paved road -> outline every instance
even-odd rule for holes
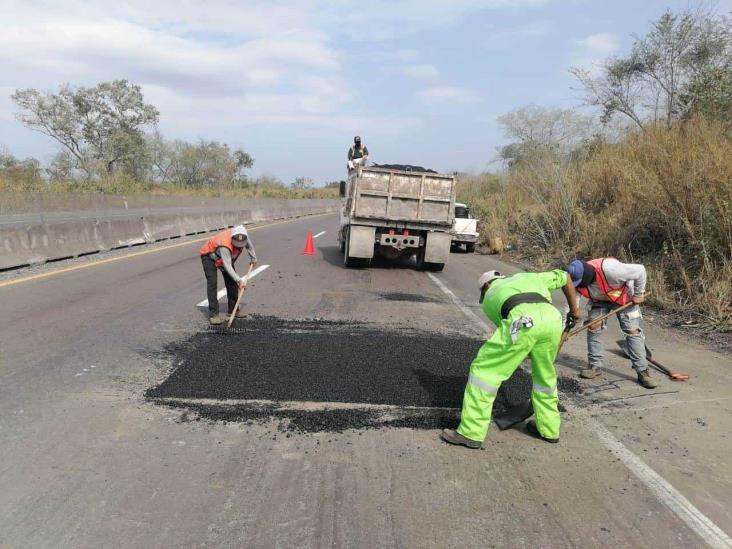
[[[0,283],[0,547],[551,547],[560,546],[665,547],[728,546],[732,525],[731,359],[649,325],[646,331],[659,359],[693,376],[688,384],[663,383],[651,394],[634,384],[627,361],[610,354],[604,376],[583,384],[585,393],[567,404],[560,444],[550,445],[531,438],[519,429],[500,432],[493,427],[483,451],[454,448],[440,442],[434,429],[389,428],[301,434],[278,431],[279,423],[190,421],[187,411],[146,401],[142,393],[167,378],[171,358],[160,350],[207,329],[202,310],[195,305],[206,298],[196,241],[28,280],[17,277]],[[515,270],[488,256],[453,254],[445,272],[433,276],[402,267],[353,271],[342,268],[335,240],[336,217],[322,216],[265,226],[251,232],[262,263],[271,266],[257,274],[245,299],[249,311],[282,318],[318,318],[366,322],[388,334],[412,329],[447,336],[461,333],[476,340],[484,332],[474,288],[478,273],[491,268]],[[572,378],[582,363],[583,341],[571,340],[559,360],[560,374]],[[300,256],[306,230],[319,234],[315,256]],[[246,346],[246,331],[232,336],[232,345]],[[606,340],[609,348],[618,331],[612,325]],[[412,294],[395,300],[384,298],[385,294]]]

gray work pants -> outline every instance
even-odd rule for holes
[[[638,372],[645,371],[648,367],[645,350],[645,337],[640,326],[642,318],[639,306],[635,305],[624,310],[618,316],[619,324],[627,343],[627,349],[633,368]],[[601,325],[587,330],[588,356],[588,363],[590,367],[595,368],[601,367],[604,353],[602,338],[602,331],[606,329],[607,319]],[[588,306],[588,317],[584,324],[590,324],[592,320],[607,314],[620,306],[610,302],[590,302]]]

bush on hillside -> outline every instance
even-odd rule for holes
[[[459,188],[460,199],[469,203],[483,221],[487,235],[499,236],[522,256],[533,259],[538,267],[565,263],[575,257],[614,255],[625,261],[645,263],[650,273],[652,301],[666,308],[694,312],[700,324],[732,331],[732,140],[724,125],[696,118],[671,128],[657,127],[630,134],[621,142],[597,146],[592,154],[580,160],[563,160],[549,156],[537,157],[501,177],[492,175],[462,179]]]

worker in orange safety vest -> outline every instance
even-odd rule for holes
[[[221,270],[227,292],[228,306],[228,314],[232,313],[236,304],[239,290],[246,288],[247,279],[238,275],[233,265],[244,249],[247,250],[252,266],[256,264],[257,260],[253,244],[244,225],[236,225],[235,227],[222,231],[211,238],[201,247],[200,252],[203,268],[207,283],[207,291],[209,314],[209,322],[213,325],[221,324],[225,321],[219,314],[219,309],[217,293],[217,272]],[[239,309],[235,315],[242,318],[246,315]]]
[[[657,382],[651,378],[646,358],[645,339],[641,324],[642,317],[639,305],[644,301],[647,276],[645,266],[638,264],[625,264],[612,257],[604,257],[588,261],[574,260],[567,268],[577,292],[588,299],[588,315],[584,325],[591,325],[587,331],[588,353],[588,367],[579,372],[581,377],[591,379],[600,374],[604,352],[601,334],[606,327],[606,320],[598,323],[592,321],[630,302],[634,305],[618,313],[619,324],[626,341],[626,350],[637,375],[639,384],[646,388],[651,389],[657,387]]]

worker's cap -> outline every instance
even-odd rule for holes
[[[246,229],[243,225],[238,225],[232,228],[232,241],[235,246],[243,248],[248,238],[248,233]]]
[[[496,270],[493,270],[483,273],[480,278],[478,282],[481,289],[487,284],[497,279],[502,279],[507,277]]]
[[[354,142],[356,143],[360,143],[361,141],[361,137],[359,136],[355,136],[354,138]]]
[[[587,263],[581,260],[574,260],[568,265],[567,270],[575,288],[579,286],[583,288],[589,286],[594,280],[594,269]]]

